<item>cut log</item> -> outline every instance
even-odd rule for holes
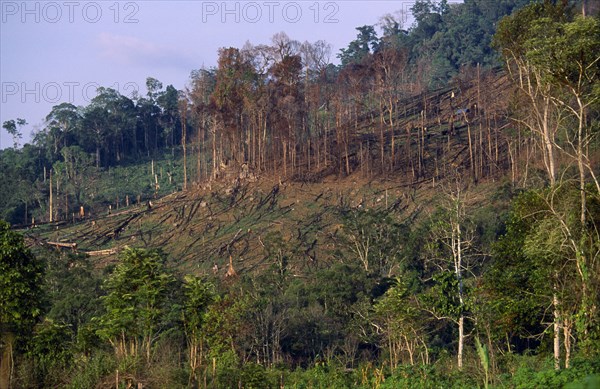
[[[92,256],[97,256],[112,255],[117,253],[117,249],[113,248],[112,248],[110,249],[109,249],[93,251],[86,252],[87,255]]]
[[[62,248],[67,248],[76,249],[77,247],[77,243],[63,242],[53,242],[47,241],[46,244],[57,247]]]

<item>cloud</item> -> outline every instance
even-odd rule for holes
[[[177,68],[192,69],[196,61],[187,53],[181,51],[176,48],[142,40],[134,36],[120,35],[104,32],[99,35],[97,39],[101,57],[111,62],[119,65],[132,66],[149,67],[153,68],[160,67],[172,67]]]

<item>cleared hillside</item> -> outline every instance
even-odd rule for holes
[[[246,166],[222,166],[219,172],[220,179],[190,184],[190,189],[129,207],[97,212],[102,215],[74,223],[65,222],[41,225],[28,231],[30,244],[74,243],[78,252],[88,253],[98,268],[115,261],[119,252],[125,247],[161,248],[179,269],[190,272],[223,275],[227,272],[230,256],[236,273],[253,272],[278,264],[285,252],[292,272],[300,276],[307,268],[327,265],[336,260],[341,239],[341,213],[345,210],[384,209],[401,223],[426,217],[436,208],[436,202],[459,173],[465,185],[476,180],[486,184],[470,190],[481,193],[471,197],[485,204],[486,193],[494,192],[497,182],[505,180],[510,167],[502,130],[507,126],[506,109],[498,100],[509,93],[506,77],[500,74],[486,80],[485,85],[471,81],[458,82],[451,87],[399,101],[394,130],[381,130],[374,115],[365,115],[359,122],[341,125],[357,127],[346,154],[338,155],[338,162],[285,177],[249,172]],[[393,167],[384,169],[372,162],[380,158],[382,138],[384,153],[395,149]],[[346,161],[354,168],[349,176],[343,173]],[[332,133],[330,142],[336,142]]]

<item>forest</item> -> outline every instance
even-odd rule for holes
[[[411,8],[415,23],[406,27],[398,15],[383,15],[379,24],[356,27],[357,37],[335,55],[327,41],[300,42],[279,31],[269,43],[219,49],[217,67],[193,70],[183,91],[148,76],[145,95],[126,96],[103,86],[89,105],[56,104],[30,143],[19,145],[26,119],[7,120],[2,127],[13,136],[14,146],[0,152],[0,388],[215,388],[470,387],[527,388],[548,387],[591,388],[600,386],[600,182],[598,178],[600,113],[600,8],[589,1],[466,0],[459,4],[429,0],[417,0]]]

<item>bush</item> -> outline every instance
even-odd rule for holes
[[[478,387],[478,385],[470,380],[463,374],[459,372],[453,372],[449,374],[443,374],[433,365],[402,365],[395,370],[391,377],[387,378],[381,386],[382,389],[403,388],[445,388],[461,388]]]
[[[103,378],[114,372],[117,366],[117,363],[112,353],[104,352],[98,352],[89,357],[82,357],[74,362],[75,364],[70,374],[72,378],[68,385],[65,387],[68,389],[77,389],[96,388]]]
[[[343,370],[339,367],[333,365],[329,363],[320,363],[313,367],[308,369],[299,369],[290,373],[287,377],[285,383],[286,388],[302,389],[315,388],[352,388],[357,387],[356,379],[353,379],[352,371]]]
[[[573,360],[570,369],[555,370],[552,365],[552,361],[548,360],[544,369],[536,371],[528,366],[520,366],[517,370],[513,379],[513,383],[516,388],[523,389],[532,389],[541,387],[548,388],[562,388],[567,386],[575,388],[584,388],[590,383],[594,383],[598,377],[598,373],[600,373],[600,361],[582,360]]]

